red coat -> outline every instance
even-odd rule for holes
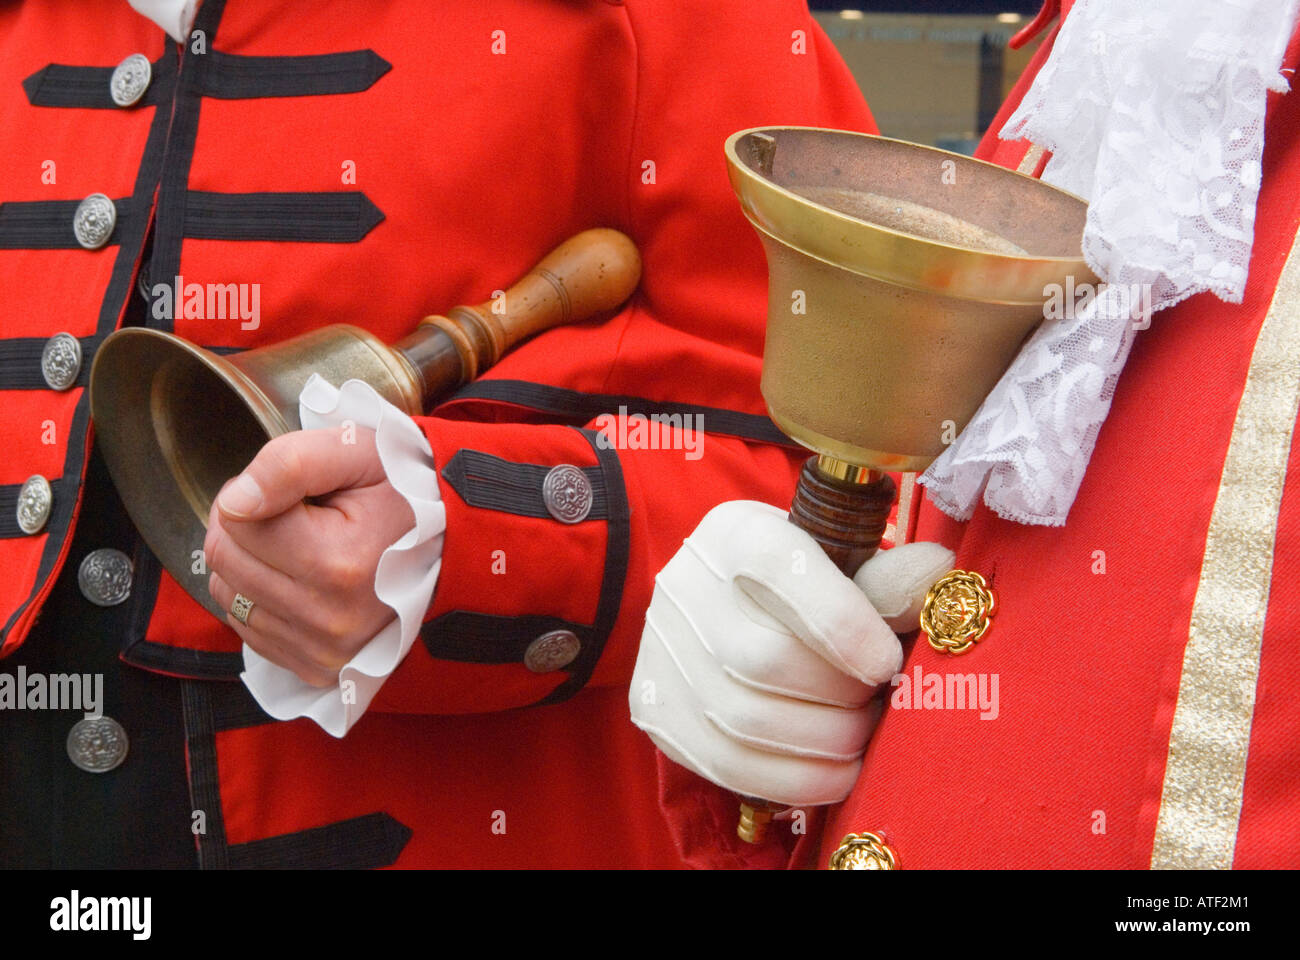
[[[922,639],[911,645],[902,670],[908,677],[955,674],[997,677],[997,711],[927,709],[915,694],[887,709],[867,752],[859,783],[846,802],[830,809],[818,843],[805,843],[798,862],[824,868],[846,834],[870,831],[884,838],[906,868],[992,868],[1300,867],[1300,704],[1295,640],[1300,629],[1300,444],[1292,443],[1297,411],[1296,357],[1300,354],[1300,192],[1300,97],[1270,95],[1255,244],[1243,304],[1232,306],[1204,293],[1156,315],[1136,340],[1065,528],[1029,527],[1000,519],[981,504],[968,523],[957,523],[923,501],[914,539],[938,540],[956,551],[955,567],[984,574],[996,592],[998,609],[983,640],[962,657],[941,656]],[[735,801],[667,763],[662,784],[669,815],[698,863],[759,865],[780,861],[780,851],[743,849],[731,839]],[[1051,48],[1048,40],[1004,106],[977,154],[1005,166],[1020,166],[1030,145],[995,139]],[[1300,60],[1298,35],[1285,60],[1291,68]]]
[[[644,281],[632,303],[610,322],[552,331],[507,356],[485,379],[423,421],[436,457],[448,519],[442,572],[422,639],[344,740],[331,739],[310,721],[269,722],[234,679],[241,667],[237,636],[206,614],[139,548],[124,661],[183,680],[190,797],[208,820],[197,844],[202,865],[270,863],[272,849],[307,867],[331,844],[371,850],[360,859],[403,866],[675,866],[682,861],[657,811],[655,751],[628,720],[627,687],[654,575],[711,505],[740,496],[787,503],[802,454],[780,444],[757,392],[767,280],[760,247],[727,184],[721,146],[728,133],[757,124],[811,124],[872,131],[872,121],[851,76],[801,3],[502,0],[493,4],[205,2],[197,16],[206,51],[184,53],[120,0],[73,4],[5,4],[0,10],[0,146],[8,171],[0,201],[0,445],[0,506],[12,513],[18,485],[37,472],[54,482],[53,514],[36,535],[0,529],[0,624],[5,655],[22,647],[56,578],[76,574],[69,552],[89,440],[85,379],[95,344],[120,324],[138,282],[260,283],[261,327],[243,331],[239,321],[176,317],[174,331],[208,347],[253,348],[329,322],[358,322],[393,342],[425,315],[487,298],[568,235],[598,224],[630,233],[644,256]],[[681,450],[598,450],[580,428],[623,406],[631,413],[704,411],[705,457],[688,460]],[[567,526],[541,511],[539,475],[562,462],[588,468],[598,497],[589,520]],[[102,250],[81,250],[68,227],[75,202],[96,191],[119,201],[118,228]],[[71,390],[51,391],[38,377],[40,345],[61,329],[83,339],[83,374]],[[141,105],[121,110],[107,98],[109,70],[137,50],[153,60],[153,81]],[[581,639],[579,658],[561,671],[531,673],[522,654],[538,634],[567,627]],[[145,749],[134,745],[126,763],[149,763]]]

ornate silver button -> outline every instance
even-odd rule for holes
[[[93,250],[101,248],[108,242],[116,223],[116,208],[112,200],[102,193],[96,193],[88,196],[79,204],[74,216],[74,233],[79,244],[85,248]]]
[[[72,727],[66,740],[66,750],[71,761],[78,769],[92,773],[103,773],[115,769],[123,762],[128,752],[129,740],[123,727],[115,720],[107,716],[86,717]]]
[[[585,473],[576,466],[563,464],[554,467],[548,472],[543,481],[543,499],[548,512],[556,519],[562,522],[572,524],[580,522],[586,518],[590,512],[594,499],[592,486]]]
[[[129,557],[121,551],[110,548],[103,548],[92,551],[84,558],[78,570],[78,583],[83,596],[96,605],[106,607],[120,604],[128,598],[132,584],[133,566]]]
[[[570,665],[581,650],[581,641],[572,631],[561,629],[544,633],[533,640],[526,649],[524,657],[525,666],[530,670],[537,673],[545,673],[554,671]]]
[[[78,339],[65,331],[56,334],[48,340],[43,349],[41,360],[41,370],[46,383],[51,389],[60,391],[68,389],[75,383],[81,367],[82,359],[82,349]]]
[[[17,506],[17,521],[20,528],[26,534],[34,534],[41,530],[47,521],[52,508],[52,489],[44,476],[37,474],[28,478],[20,489]]]
[[[135,105],[144,95],[150,83],[152,70],[150,61],[144,55],[136,53],[126,57],[114,70],[110,80],[110,92],[114,103],[120,107],[129,107]]]

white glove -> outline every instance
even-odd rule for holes
[[[902,653],[895,633],[915,629],[924,592],[952,566],[953,553],[937,543],[915,543],[882,552],[865,564],[852,581],[840,572],[810,536],[788,521],[785,511],[755,501],[731,501],[712,509],[657,577],[629,694],[632,720],[671,759],[732,792],[793,805],[828,804],[845,799],[856,780],[868,740],[880,713],[881,702],[871,700],[878,685],[888,683],[901,667]]]

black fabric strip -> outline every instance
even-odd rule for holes
[[[366,90],[393,66],[370,49],[320,55],[263,57],[234,55],[212,50],[201,59],[198,82],[200,92],[205,96],[222,99],[308,96],[353,93]]]
[[[50,64],[25,79],[22,84],[30,103],[34,106],[115,109],[135,109],[160,103],[160,86],[155,82],[167,55],[152,64],[153,78],[140,101],[128,108],[119,107],[111,98],[110,83],[115,67],[93,67]]]
[[[442,471],[442,475],[463,500],[472,506],[523,516],[551,518],[542,494],[543,481],[552,467],[528,463],[515,463],[477,450],[463,449],[455,454]],[[605,519],[607,512],[601,467],[582,468],[592,486],[593,500],[590,512],[584,521]]]
[[[148,641],[136,638],[122,653],[122,659],[126,662],[141,668],[180,676],[213,680],[237,680],[244,667],[242,654],[196,650]],[[141,626],[147,626],[152,604],[146,609]],[[156,598],[157,571],[153,571],[153,592]]]
[[[94,449],[92,455],[84,496],[83,511],[91,505],[90,495],[97,492],[109,502],[105,512],[111,512],[123,532],[112,540],[126,543],[126,536],[133,538],[135,545],[132,555],[133,570],[132,587],[127,605],[128,610],[127,625],[120,631],[119,660],[131,664],[132,648],[144,643],[156,599],[162,571],[161,564],[132,523],[117,491],[113,486],[99,450]],[[84,511],[76,526],[79,532],[86,521]],[[97,482],[108,489],[98,492],[90,486]],[[168,674],[187,675],[185,671],[168,669]],[[98,478],[92,475],[97,472],[103,474]]]
[[[147,288],[149,271],[164,268],[160,275],[170,278],[178,274],[187,185],[197,131],[199,96],[194,90],[194,55],[186,55],[184,76],[177,76],[173,59],[166,57],[170,110],[159,109],[155,116],[169,118],[164,157],[160,157],[152,183],[157,184],[157,210],[152,237],[142,235],[140,276]],[[163,568],[141,541],[141,549],[149,558],[136,575],[139,598],[121,659],[136,666],[182,676],[227,679],[238,676],[243,667],[242,654],[199,651],[153,643],[144,639],[151,621]],[[128,293],[126,322],[171,331],[173,322],[168,311],[160,319],[142,305],[148,302]],[[207,0],[201,7],[193,27],[213,42],[226,0]],[[220,819],[220,792],[214,793],[220,851],[209,851],[208,858],[224,866],[224,831]],[[211,745],[211,777],[216,790],[215,744]],[[211,709],[205,700],[206,724],[211,726]],[[204,867],[203,847],[200,843],[200,867]]]
[[[464,611],[451,611],[424,624],[419,633],[429,654],[438,659],[460,662],[487,664],[523,663],[527,647],[539,636],[552,630],[566,629],[572,631],[586,647],[591,639],[591,627],[548,616],[504,616]]]
[[[148,265],[148,275],[169,281],[180,273],[180,255],[185,230],[189,173],[194,153],[202,97],[198,88],[197,59],[208,54],[195,55],[186,50],[176,86],[167,149],[167,160],[158,186],[152,251]],[[216,39],[218,25],[225,8],[225,0],[207,0],[200,6],[193,29],[204,33],[210,51]],[[169,315],[154,318],[151,311],[145,322],[148,327],[172,332],[174,319]]]
[[[582,425],[603,414],[617,415],[623,406],[630,415],[698,415],[701,419],[694,421],[706,432],[792,447],[799,446],[786,436],[765,416],[705,406],[653,401],[635,396],[594,394],[525,381],[499,379],[475,381],[461,388],[448,402],[482,399],[511,403],[549,414],[573,425]]]
[[[373,869],[393,864],[412,836],[412,830],[388,814],[373,813],[315,828],[230,846],[228,867],[238,869]]]
[[[605,562],[596,617],[588,638],[584,639],[579,656],[568,666],[569,677],[547,696],[539,701],[538,706],[567,700],[582,689],[591,677],[617,620],[626,578],[630,554],[630,511],[621,466],[616,452],[597,442],[598,431],[581,430],[595,452],[602,470],[608,517]]]
[[[190,799],[194,811],[203,811],[205,829],[196,834],[200,869],[223,869],[229,865],[228,853],[219,785],[214,726],[208,688],[209,684],[203,681],[183,681],[183,709],[189,771]]]
[[[278,722],[259,706],[242,682],[214,683],[209,685],[209,697],[211,705],[214,729],[218,732],[263,725]]]
[[[73,227],[74,215],[82,200],[53,200],[49,201],[13,202],[0,203],[0,249],[79,249],[81,245],[76,238]],[[123,237],[132,237],[140,233],[141,225],[133,222],[138,217],[134,210],[133,198],[118,198],[113,200],[117,216],[116,225],[105,246],[117,245]]]
[[[310,96],[354,93],[366,90],[391,69],[391,64],[369,49],[321,55],[267,57],[240,56],[214,50],[194,55],[199,95],[221,99]],[[122,109],[111,98],[110,81],[115,68],[50,64],[23,80],[23,87],[31,105],[46,107]],[[130,109],[159,104],[158,87],[152,81],[142,99]],[[155,77],[161,67],[161,59],[152,65]]]
[[[105,337],[116,328],[124,306],[130,296],[135,263],[144,241],[149,203],[163,169],[163,155],[168,133],[169,111],[155,110],[132,195],[132,207],[141,213],[117,224],[114,235],[119,243],[115,254],[103,250],[94,252],[102,256],[116,256],[98,318],[96,336]],[[67,488],[54,497],[52,512],[46,527],[49,532],[29,595],[12,613],[0,631],[0,643],[4,640],[35,597],[42,591],[53,572],[67,536],[76,500],[75,488],[83,474],[88,450],[89,414],[89,391],[82,391],[67,432],[67,446],[61,477],[68,478]],[[174,60],[167,54],[170,41],[160,40],[164,49],[153,82],[159,89],[160,103],[167,100],[176,81]],[[208,0],[198,16],[199,24],[216,23],[211,19],[220,9],[224,0]],[[181,177],[189,175],[187,166]]]
[[[0,340],[0,390],[50,389],[41,370],[41,357],[49,338],[23,338]],[[82,364],[73,387],[84,387],[88,384],[92,358],[102,338],[98,335],[79,338],[82,352]]]
[[[257,193],[229,194],[190,190],[187,197],[184,224],[184,237],[202,239],[327,242],[350,243],[360,241],[385,215],[360,191],[308,193]]]
[[[11,485],[0,485],[0,539],[4,539],[28,536],[17,524],[17,503],[22,484]],[[57,506],[63,499],[67,499],[67,485],[59,478],[49,480],[52,493],[52,503]],[[47,523],[53,520],[53,515]],[[40,535],[39,530],[36,536]]]

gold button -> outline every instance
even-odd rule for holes
[[[926,594],[920,618],[921,629],[926,633],[930,645],[940,653],[962,654],[968,650],[985,635],[996,609],[996,597],[981,575],[972,571],[953,570],[937,581]]]
[[[831,856],[829,866],[830,870],[899,870],[898,858],[893,849],[877,834],[870,832],[848,834]]]

